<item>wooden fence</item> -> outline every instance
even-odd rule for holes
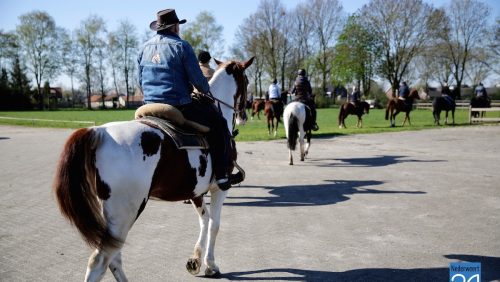
[[[471,124],[474,122],[500,122],[500,107],[482,108],[474,108],[470,107],[469,110],[469,123]],[[483,113],[485,113],[486,112],[499,112],[499,116],[497,117],[483,117]],[[479,112],[479,113],[478,117],[473,117],[472,112]]]
[[[456,105],[456,109],[457,108],[465,109],[470,108],[470,100],[457,100],[455,101]],[[432,109],[432,102],[417,102],[414,106],[418,109]],[[500,107],[500,100],[491,100],[491,106],[494,107]]]

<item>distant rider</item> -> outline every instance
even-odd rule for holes
[[[401,81],[400,87],[398,93],[398,98],[402,100],[406,100],[406,98],[408,98],[410,90],[405,81],[403,81],[402,83]]]
[[[352,88],[352,92],[349,96],[349,102],[353,104],[356,108],[357,107],[359,106],[360,98],[361,94],[357,86],[353,86]]]
[[[299,69],[297,77],[294,83],[294,87],[291,93],[295,94],[295,101],[301,102],[305,104],[310,108],[312,117],[312,123],[311,121],[313,131],[317,131],[319,128],[316,122],[316,106],[313,99],[312,90],[310,83],[306,75],[305,69]]]

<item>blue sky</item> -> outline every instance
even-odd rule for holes
[[[81,0],[77,1],[71,0],[0,0],[0,29],[4,31],[14,30],[19,21],[18,16],[34,10],[40,10],[48,12],[54,19],[57,25],[72,30],[79,26],[82,20],[93,14],[101,16],[106,22],[109,29],[113,30],[121,20],[127,20],[133,23],[142,37],[148,25],[154,19],[157,11],[166,8],[175,8],[179,17],[191,21],[202,11],[208,11],[213,13],[218,23],[224,27],[224,36],[226,45],[233,42],[234,35],[242,20],[257,10],[260,0],[192,0],[170,1],[148,0],[143,1],[133,0]],[[346,13],[352,13],[366,4],[369,0],[340,0]],[[500,0],[485,0],[493,8],[493,17],[500,17]],[[308,0],[281,0],[287,8],[294,8],[297,4]],[[449,2],[448,0],[440,0],[434,1],[426,0],[438,8]]]

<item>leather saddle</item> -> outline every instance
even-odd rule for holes
[[[209,145],[204,134],[208,132],[210,128],[190,120],[185,119],[181,112],[176,108],[167,104],[157,104],[153,103],[144,105],[137,109],[135,113],[135,120],[162,131],[171,138],[178,149],[208,149]]]

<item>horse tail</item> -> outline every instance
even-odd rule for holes
[[[102,210],[97,193],[96,182],[95,151],[100,139],[99,134],[95,129],[89,128],[84,128],[78,130],[71,135],[65,145],[60,157],[54,180],[53,191],[56,197],[61,213],[75,226],[82,236],[86,243],[93,247],[100,248],[106,246],[116,246],[121,242],[111,235],[106,227],[106,222],[102,214]]]
[[[289,121],[287,127],[288,125],[287,136],[288,148],[292,150],[295,150],[297,142],[299,129],[298,122],[298,117],[296,117],[292,112],[288,120]]]

